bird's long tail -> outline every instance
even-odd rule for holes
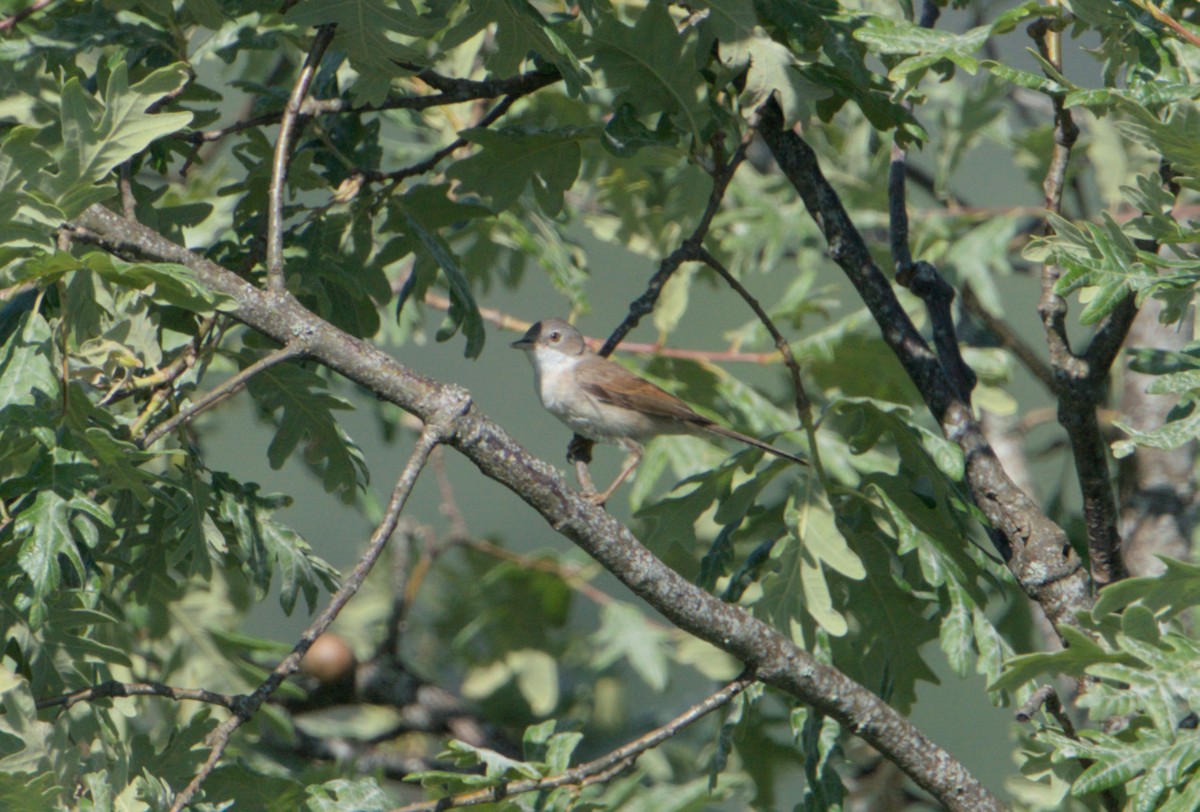
[[[707,431],[742,442],[761,449],[782,458],[790,460],[802,465],[808,465],[809,461],[779,449],[758,439],[714,423],[710,423],[702,426]]]

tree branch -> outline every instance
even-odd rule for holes
[[[1121,556],[1117,506],[1109,468],[1109,451],[1100,431],[1096,410],[1106,394],[1109,369],[1136,312],[1132,293],[1115,309],[1097,333],[1088,352],[1078,357],[1071,348],[1066,325],[1067,303],[1055,290],[1062,272],[1059,266],[1046,262],[1042,274],[1042,293],[1039,305],[1059,400],[1059,420],[1070,441],[1082,495],[1093,582],[1101,587],[1128,575]],[[1052,98],[1054,113],[1054,146],[1043,186],[1046,209],[1060,215],[1062,211],[1062,195],[1071,152],[1080,132],[1061,94]],[[1056,23],[1043,17],[1029,26],[1029,35],[1034,39],[1045,61],[1061,70],[1061,35]],[[1048,222],[1044,227],[1045,233],[1052,233]]]
[[[965,455],[966,481],[974,500],[989,521],[993,543],[1024,591],[1038,602],[1052,624],[1073,623],[1074,613],[1091,605],[1087,577],[1062,528],[1055,524],[1008,476],[959,393],[897,299],[835,192],[821,171],[814,151],[800,136],[785,126],[781,108],[772,98],[760,108],[759,130],[785,176],[790,180],[827,240],[832,259],[841,267],[875,318],[883,337],[917,387],[946,437],[957,443]]]
[[[267,253],[266,261],[267,289],[278,294],[284,290],[285,282],[283,267],[283,194],[286,184],[287,168],[302,106],[324,53],[336,32],[336,25],[328,24],[319,27],[282,115],[273,157],[271,177],[268,192]]]
[[[22,22],[30,16],[47,7],[53,4],[54,0],[36,0],[36,2],[25,8],[0,21],[0,34],[13,30]]]
[[[190,267],[199,283],[235,298],[240,303],[234,317],[263,334],[285,342],[298,333],[309,337],[308,356],[427,422],[440,416],[450,424],[444,440],[471,460],[483,474],[510,489],[554,527],[610,571],[630,589],[678,627],[718,647],[745,663],[750,675],[793,696],[840,723],[889,758],[951,810],[1000,810],[1001,803],[959,762],[894,709],[840,671],[823,663],[739,606],[726,604],[670,569],[645,548],[622,523],[571,490],[554,467],[531,456],[473,404],[458,412],[467,401],[464,391],[417,374],[373,346],[339,330],[306,310],[291,296],[271,297],[226,269],[167,240],[155,232],[97,205],[90,208],[79,218],[117,250],[132,250]],[[1061,588],[1060,579],[1045,588]]]
[[[819,463],[820,456],[815,434],[815,425],[812,415],[812,403],[803,386],[800,367],[792,352],[790,344],[774,324],[770,317],[759,303],[719,260],[703,247],[698,247],[698,258],[721,277],[748,305],[771,335],[792,379],[795,403],[798,416],[807,433],[810,445],[810,451],[818,471],[824,471]]]
[[[87,688],[36,701],[36,708],[41,709],[58,706],[68,709],[79,703],[94,701],[105,698],[141,696],[157,696],[169,698],[177,701],[190,700],[219,705],[235,711],[244,697],[221,694],[202,689],[192,689],[178,688],[157,682],[141,683],[127,683],[111,680]]]
[[[211,749],[209,757],[188,785],[176,795],[170,812],[179,812],[188,804],[219,762],[234,732],[252,717],[286,678],[296,671],[302,658],[317,637],[325,632],[350,599],[355,595],[383,551],[395,528],[402,510],[433,448],[445,439],[456,416],[471,403],[462,392],[453,392],[439,411],[431,413],[413,451],[398,480],[382,520],[372,535],[365,552],[326,607],[304,632],[290,654],[281,661],[262,684],[250,695],[242,699],[232,715],[209,735],[207,742]]]
[[[448,89],[436,94],[427,96],[398,96],[375,105],[350,106],[345,99],[306,99],[298,112],[302,116],[315,116],[329,114],[359,115],[396,109],[421,110],[479,99],[506,96],[520,97],[560,81],[561,76],[556,69],[544,71],[532,71],[509,78],[480,81],[441,77],[441,84]],[[194,131],[174,136],[191,143],[200,144],[220,140],[226,136],[250,128],[273,125],[280,121],[285,112],[279,111],[236,122],[225,127],[206,131]],[[427,84],[434,85],[425,78]]]
[[[505,784],[459,795],[404,806],[392,812],[440,812],[444,810],[497,802],[514,795],[537,791],[544,791],[565,786],[585,786],[608,781],[631,766],[641,754],[661,744],[706,715],[730,702],[756,681],[752,678],[743,676],[729,683],[702,701],[660,727],[596,759],[566,770],[560,774],[541,778],[511,781]]]
[[[149,448],[160,439],[180,425],[193,419],[203,412],[239,391],[255,375],[280,363],[303,354],[303,340],[296,340],[270,353],[231,377],[181,410],[176,414],[158,426],[139,442],[140,447]]]
[[[955,296],[954,290],[931,263],[923,261],[914,263],[908,242],[909,226],[906,197],[907,151],[895,137],[891,148],[888,187],[890,242],[896,281],[910,290],[922,300],[930,317],[935,347],[945,373],[963,402],[970,408],[971,393],[977,381],[974,371],[965,363],[960,350],[951,307]],[[930,0],[925,0],[919,22],[922,28],[931,29],[940,15],[940,7]],[[912,103],[906,98],[902,105],[911,113]]]

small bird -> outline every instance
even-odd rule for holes
[[[619,444],[629,452],[622,471],[605,491],[588,497],[594,504],[603,505],[641,461],[643,450],[640,442],[665,434],[713,434],[734,439],[806,466],[807,461],[754,438],[723,426],[697,413],[683,401],[617,363],[595,353],[587,345],[580,331],[564,320],[553,318],[537,322],[511,347],[525,351],[534,369],[535,385],[543,406],[579,435],[594,441]]]

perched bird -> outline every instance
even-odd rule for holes
[[[805,460],[759,440],[723,426],[697,413],[683,401],[620,365],[590,350],[579,330],[563,320],[554,318],[537,322],[511,347],[525,351],[534,369],[536,387],[543,406],[578,434],[593,441],[619,444],[629,451],[623,469],[606,491],[588,497],[595,503],[602,506],[637,466],[644,454],[640,442],[665,434],[713,434],[734,439],[800,464],[808,464]]]

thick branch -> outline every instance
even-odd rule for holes
[[[555,468],[531,456],[473,404],[454,420],[445,442],[462,452],[486,475],[512,490],[555,528],[608,569],[629,588],[678,627],[717,646],[745,663],[751,676],[793,696],[836,721],[884,754],[951,810],[1000,810],[1002,806],[961,764],[886,703],[835,668],[821,662],[787,638],[740,607],[724,603],[665,566],[618,521],[571,490]],[[296,334],[308,337],[308,356],[426,421],[461,407],[465,397],[462,390],[414,373],[371,345],[333,327],[299,305],[292,296],[270,297],[229,271],[98,205],[82,214],[81,221],[115,248],[186,265],[201,284],[232,296],[240,303],[234,316],[255,330],[284,343]]]
[[[842,268],[875,318],[883,337],[917,387],[945,435],[959,445],[965,456],[967,484],[975,501],[989,521],[994,544],[1025,592],[1037,601],[1053,624],[1073,622],[1073,613],[1090,605],[1086,575],[1063,530],[1045,515],[1030,498],[1013,483],[938,360],[910,320],[818,164],[814,151],[800,136],[785,126],[781,108],[773,99],[761,107],[759,130],[786,177],[794,184],[807,209],[826,237],[832,258]]]

